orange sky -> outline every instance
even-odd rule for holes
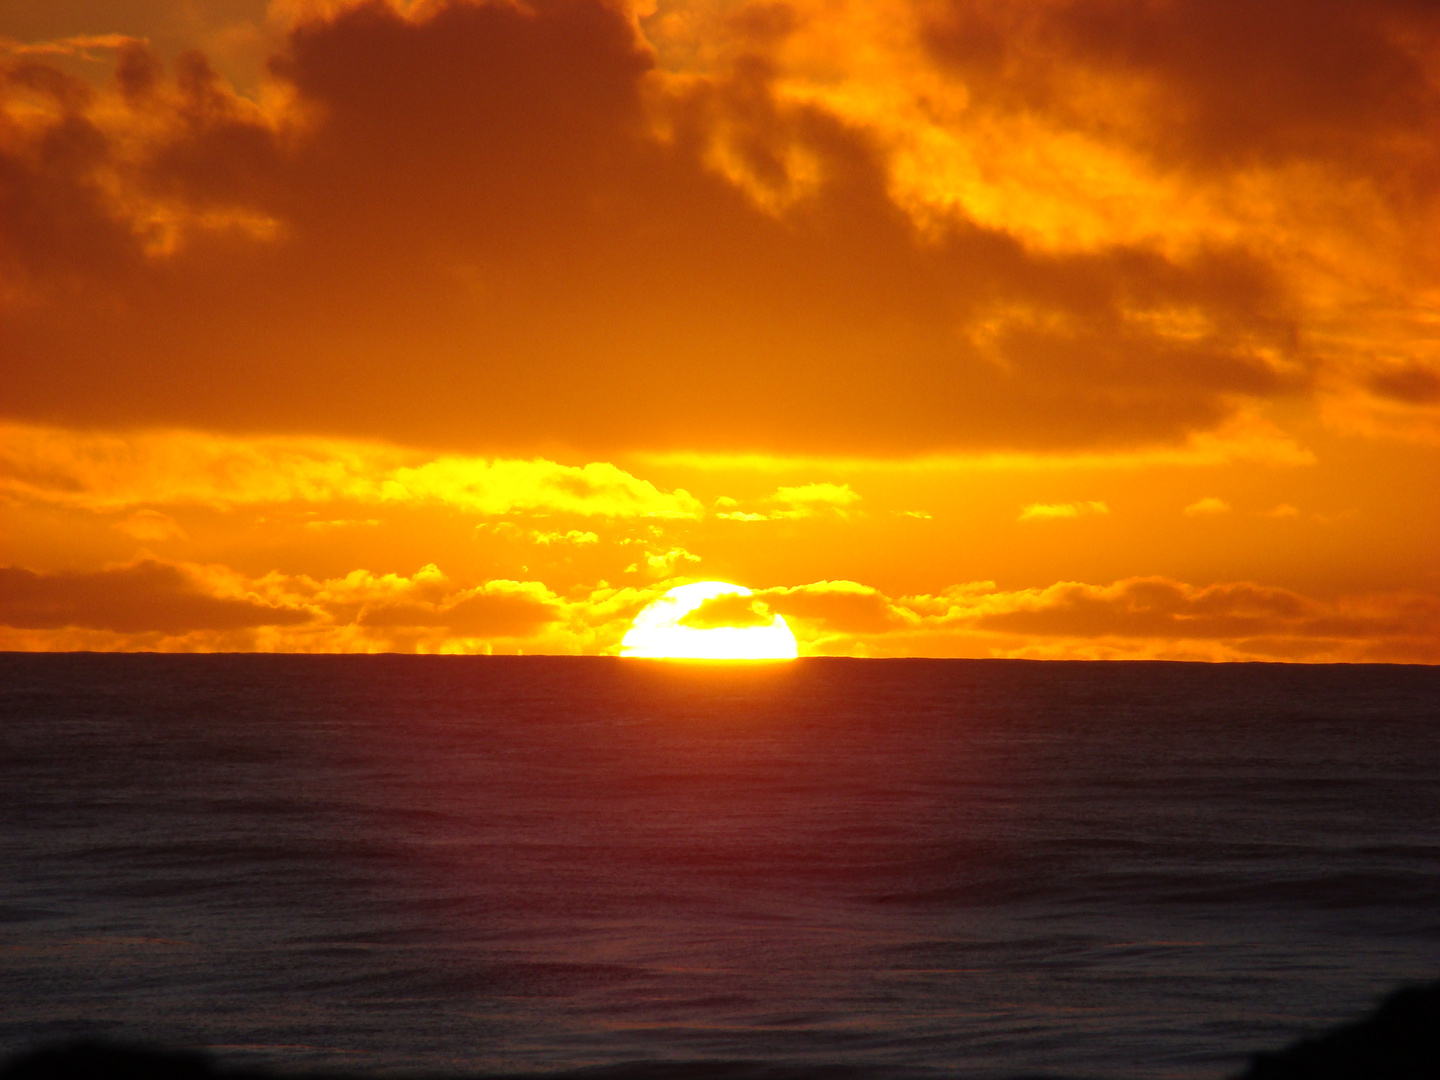
[[[735,580],[793,626],[803,654],[1440,661],[1440,8],[1423,0],[829,0],[624,3],[298,0],[0,0],[0,648],[614,652],[634,613],[673,584]]]

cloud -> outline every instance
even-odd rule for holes
[[[1440,401],[1440,373],[1417,364],[1410,364],[1393,370],[1378,372],[1370,377],[1368,387],[1374,394],[1392,401],[1413,405],[1433,405]]]
[[[356,621],[362,627],[442,629],[457,637],[472,638],[530,638],[545,626],[560,620],[563,614],[552,593],[539,584],[508,581],[492,581],[479,588],[451,593],[432,603],[401,601],[366,604]]]
[[[160,649],[168,651],[436,652],[489,650],[499,646],[512,651],[545,636],[552,651],[573,652],[596,646],[596,627],[632,615],[650,594],[604,588],[577,601],[561,598],[541,583],[497,579],[471,585],[455,581],[431,563],[410,575],[357,570],[336,579],[273,573],[254,578],[226,567],[145,559],[130,565],[83,573],[41,573],[18,567],[0,568],[0,646],[33,649]],[[623,629],[608,629],[617,643]]]
[[[797,486],[781,486],[772,497],[772,501],[794,508],[828,507],[839,508],[847,507],[859,501],[861,497],[851,489],[850,485],[823,482]]]
[[[1199,587],[1161,578],[1130,578],[1107,587],[1061,583],[1042,590],[1029,590],[1004,599],[999,606],[978,605],[972,617],[977,628],[1045,636],[1171,641],[1200,640],[1249,644],[1263,653],[1267,642],[1302,641],[1317,651],[1337,644],[1406,639],[1410,647],[1422,646],[1426,635],[1433,633],[1440,610],[1433,597],[1401,595],[1326,603],[1287,590],[1241,582]]]
[[[1105,586],[1063,581],[1044,588],[1000,590],[991,581],[955,585],[939,594],[892,597],[856,582],[818,582],[813,585],[760,591],[755,595],[790,621],[805,654],[976,656],[1023,656],[1072,659],[1153,658],[1200,660],[1259,660],[1440,662],[1440,599],[1428,594],[1403,592],[1357,595],[1326,602],[1288,590],[1239,581],[1201,587],[1161,577],[1134,577]]]
[[[1172,160],[1220,170],[1235,164],[1301,156],[1350,161],[1367,151],[1394,152],[1389,139],[1433,119],[1434,91],[1426,69],[1425,34],[1434,28],[1434,11],[1406,0],[1383,0],[1362,10],[1338,0],[1307,4],[1278,0],[1238,7],[1188,0],[1157,6],[1134,0],[1056,4],[1038,13],[1022,3],[978,4],[954,0],[936,6],[926,34],[934,53],[966,78],[976,94],[992,99],[1003,94],[1050,112],[1059,105],[1055,98],[1079,72],[1090,72],[1107,81],[1134,80],[1137,134]],[[1304,34],[1294,31],[1303,16]]]
[[[0,568],[0,649],[157,649],[171,651],[430,652],[614,653],[636,613],[664,592],[670,582],[618,590],[602,582],[561,596],[540,582],[497,579],[467,585],[430,564],[409,575],[362,570],[326,579],[276,573],[254,578],[224,566],[143,561],[91,572],[41,573],[20,567]],[[1244,581],[1198,586],[1162,577],[1133,577],[1105,585],[1061,581],[1043,588],[1001,590],[990,581],[955,585],[938,593],[893,597],[863,583],[841,580],[771,588],[704,606],[689,621],[700,626],[740,625],[784,615],[806,655],[1017,656],[1071,658],[1440,662],[1440,597],[1414,592],[1371,593],[1325,600]]]
[[[149,632],[176,636],[198,630],[236,630],[265,626],[288,626],[309,620],[310,613],[270,605],[254,597],[214,595],[203,580],[185,568],[150,559],[127,566],[87,572],[40,573],[17,567],[0,568],[0,624],[20,629],[43,630],[82,628],[123,634]]]
[[[359,528],[377,527],[380,523],[380,519],[369,518],[367,519],[346,519],[312,520],[305,522],[304,528],[308,530],[319,531],[334,529]]]
[[[796,486],[781,486],[768,501],[777,508],[769,510],[768,517],[777,520],[811,517],[823,512],[830,512],[843,518],[848,516],[847,508],[860,501],[860,495],[853,491],[848,483],[838,485],[826,481]]]
[[[693,554],[681,547],[674,547],[664,553],[647,554],[645,561],[649,568],[653,571],[668,575],[674,572],[677,567],[686,563],[701,562],[701,557]]]
[[[196,53],[165,67],[136,43],[120,48],[114,79],[98,87],[29,56],[12,58],[3,78],[0,347],[15,362],[6,396],[10,416],[82,425],[325,432],[513,457],[563,445],[606,458],[625,448],[901,456],[998,450],[1082,452],[1180,446],[1255,406],[1366,385],[1377,363],[1422,365],[1411,333],[1364,316],[1425,267],[1410,224],[1425,218],[1431,83],[1416,76],[1414,47],[1435,20],[1419,8],[1315,16],[1318,38],[1357,66],[1356,99],[1335,96],[1313,42],[1298,59],[1262,47],[1220,48],[1238,28],[1202,6],[967,4],[839,8],[830,24],[803,3],[774,26],[755,16],[636,19],[599,0],[547,0],[527,6],[437,1],[400,10],[379,3],[325,5],[296,17],[254,99],[238,94]],[[1311,302],[1332,286],[1347,289],[1339,333]],[[1227,87],[1275,87],[1256,117]],[[1221,77],[1205,78],[1175,41],[1188,37]]]
[[[745,521],[789,520],[814,516],[828,511],[842,518],[848,517],[847,508],[860,501],[861,496],[852,490],[848,483],[817,482],[804,485],[782,486],[764,502],[769,508],[762,511],[746,511],[732,508],[740,506],[738,500],[723,496],[716,500],[717,517],[728,520]]]
[[[21,42],[0,38],[0,50],[13,56],[79,56],[89,60],[97,59],[96,51],[143,49],[146,44],[145,40],[121,34],[100,34],[96,35],[80,35],[30,43]]]
[[[1202,467],[1240,462],[1292,467],[1316,465],[1317,455],[1251,406],[1238,410],[1218,428],[1190,433],[1181,444],[1097,447],[1085,450],[1013,451],[978,450],[928,453],[919,457],[870,456],[854,453],[829,454],[729,453],[687,451],[639,452],[633,458],[650,465],[713,472],[787,473],[818,469],[840,472],[863,470],[879,474],[940,472],[1029,471],[1063,469],[1112,468],[1138,469],[1154,466]],[[738,500],[721,498],[715,506],[737,506]]]
[[[432,455],[391,445],[349,440],[265,436],[248,438],[186,431],[142,431],[119,434],[90,433],[13,423],[0,425],[0,492],[28,501],[94,510],[111,510],[143,505],[202,505],[216,508],[285,503],[318,504],[346,501],[380,505],[443,505],[467,513],[495,515],[519,512],[556,512],[590,516],[684,518],[700,516],[703,507],[682,488],[667,493],[607,462],[572,467],[544,459],[512,460],[452,455]]]
[[[130,514],[116,523],[115,529],[135,539],[146,542],[163,542],[168,540],[187,539],[186,531],[171,517],[154,510],[142,509]]]
[[[803,634],[806,623],[819,635],[882,633],[914,621],[907,610],[894,604],[878,590],[856,582],[842,580],[820,582],[789,588],[775,588],[757,592],[756,596],[776,612],[795,622]]]
[[[1328,369],[1322,393],[1350,403],[1327,414],[1365,413],[1371,431],[1408,436],[1435,429],[1434,346],[1424,305],[1436,270],[1409,223],[1433,212],[1440,85],[1434,78],[1433,50],[1440,14],[1433,5],[1391,0],[1361,7],[1333,0],[1311,5],[1279,0],[1239,6],[1192,0],[1153,4],[1138,0],[1078,0],[1045,6],[948,0],[919,8],[928,51],[964,90],[968,123],[999,132],[1029,124],[1032,148],[1017,169],[998,160],[1015,145],[1010,139],[956,140],[950,158],[968,158],[992,179],[960,186],[968,208],[989,220],[1032,219],[1031,242],[1084,243],[1091,235],[1148,235],[1173,251],[1231,232],[1289,282],[1297,331],[1309,341],[1301,347]],[[1072,182],[1047,180],[1036,171],[1067,157],[1081,167]],[[1049,208],[1068,182],[1070,228],[1055,229]],[[1364,405],[1366,390],[1409,407],[1398,414]],[[953,184],[957,170],[931,160],[922,175]]]
[[[720,627],[732,627],[769,626],[775,617],[765,603],[752,596],[737,594],[727,594],[722,596],[711,598],[687,613],[678,621],[679,625],[699,629],[710,629]]]
[[[1183,511],[1186,515],[1197,516],[1213,515],[1228,513],[1231,508],[1228,503],[1218,497],[1206,496],[1186,506]]]
[[[1071,519],[1090,514],[1108,515],[1110,512],[1107,504],[1101,501],[1086,501],[1080,502],[1052,504],[1036,503],[1023,508],[1018,518],[1021,521]]]
[[[563,533],[554,531],[550,532],[543,532],[537,531],[531,532],[529,538],[532,542],[545,546],[555,543],[566,543],[576,545],[597,544],[600,537],[594,532],[571,529]]]

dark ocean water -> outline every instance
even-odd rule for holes
[[[209,1048],[243,1063],[370,1072],[551,1070],[654,1060],[848,1065],[876,1075],[1220,1077],[1237,1071],[1247,1054],[1360,1014],[1397,983],[1440,976],[1440,668],[813,660],[759,668],[560,658],[6,656],[0,670],[0,1055],[82,1034]]]

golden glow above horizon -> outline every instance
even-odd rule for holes
[[[684,620],[701,610],[706,602],[725,597],[750,597],[753,591],[742,586],[716,581],[704,581],[674,587],[641,611],[622,640],[621,655],[640,658],[715,660],[781,660],[797,658],[798,649],[795,637],[782,615],[772,614],[767,621],[756,621],[749,625],[686,625]]]

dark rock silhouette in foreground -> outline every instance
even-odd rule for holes
[[[1360,1021],[1299,1042],[1277,1052],[1258,1054],[1250,1068],[1237,1080],[1440,1080],[1440,982],[1421,987],[1404,988],[1390,995],[1375,1012]]]
[[[1390,995],[1374,1013],[1359,1021],[1277,1051],[1257,1055],[1249,1068],[1234,1080],[1440,1080],[1440,984],[1404,988]],[[33,1051],[12,1059],[0,1071],[0,1080],[285,1080],[284,1074],[222,1066],[201,1052],[151,1049],[96,1042],[85,1042]],[[863,1071],[837,1067],[768,1067],[751,1063],[643,1063],[579,1070],[575,1072],[489,1078],[493,1080],[859,1080],[883,1075],[881,1070]],[[341,1074],[327,1072],[322,1075],[330,1080],[341,1080]]]

